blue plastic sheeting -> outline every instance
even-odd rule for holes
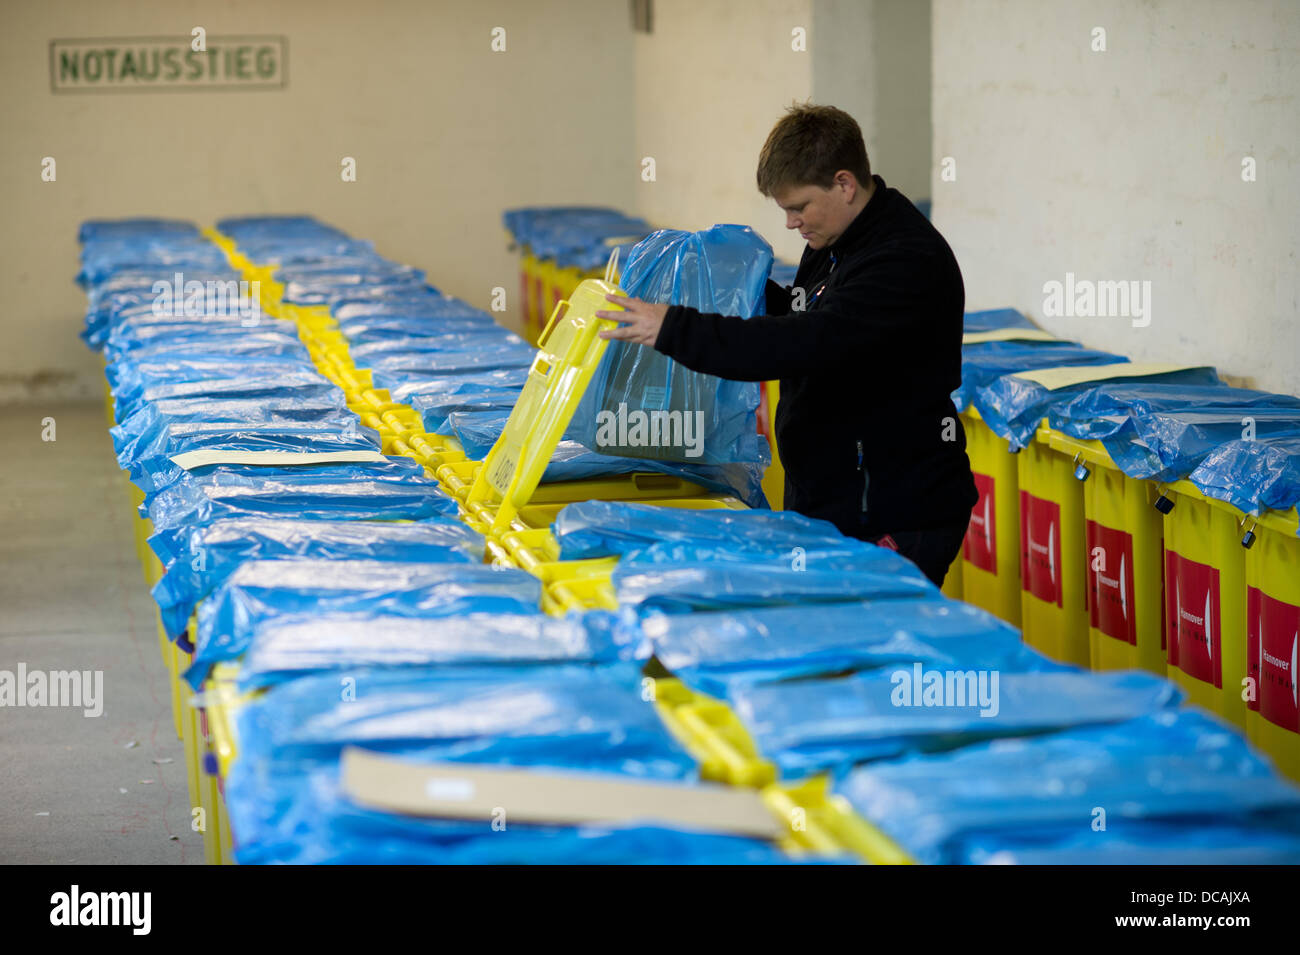
[[[965,312],[962,329],[966,333],[973,333],[991,331],[1007,328],[1036,329],[1037,327],[1033,322],[1017,310],[1009,308]]]
[[[900,761],[859,767],[848,773],[837,788],[861,814],[922,863],[953,863],[969,855],[967,845],[975,842],[987,848],[990,834],[1054,828],[1061,832],[1087,830],[1100,806],[1107,812],[1107,822],[1133,819],[1195,822],[1208,817],[1220,823],[1245,823],[1261,812],[1282,810],[1300,814],[1300,790],[1278,777],[1266,761],[1252,752],[1237,732],[1196,709],[1180,709],[1145,716],[1119,724],[1066,731],[1044,736],[976,744],[947,754],[914,756]]]
[[[165,341],[133,349],[128,353],[131,360],[147,361],[153,359],[193,356],[254,357],[293,357],[305,360],[311,360],[306,347],[297,336],[279,330],[258,332],[248,328],[242,336],[190,338],[178,341]],[[125,356],[118,354],[109,354],[110,360],[118,360]]]
[[[417,396],[437,397],[458,389],[476,387],[521,389],[529,372],[526,366],[511,368],[491,369],[483,371],[470,371],[432,377],[402,377],[399,381],[376,371],[374,381],[376,387],[388,389],[394,401],[410,404]]]
[[[263,378],[278,375],[290,375],[300,370],[323,378],[309,361],[290,357],[270,358],[262,357],[250,358],[234,356],[228,358],[214,357],[185,357],[173,359],[154,359],[142,362],[124,361],[109,365],[104,371],[115,399],[131,404],[148,386],[238,378]]]
[[[1173,821],[1107,820],[1106,829],[1095,830],[1090,826],[1050,827],[1040,831],[998,831],[985,837],[975,836],[963,841],[958,864],[1075,865],[1300,865],[1300,820],[1283,816],[1272,822],[1264,815],[1255,823],[1226,824],[1212,817]]]
[[[446,617],[475,612],[510,613],[536,613],[540,606],[540,581],[520,569],[452,563],[408,563],[379,561],[302,559],[244,562],[197,608],[197,646],[193,667],[187,676],[196,686],[213,664],[238,658],[247,648],[256,627],[281,614],[311,612],[323,617],[337,613],[379,613],[416,618]]]
[[[412,523],[361,521],[308,521],[292,519],[236,518],[181,529],[172,542],[177,554],[151,592],[160,608],[163,627],[171,639],[183,632],[197,603],[229,577],[242,561],[298,558],[421,562],[426,563],[483,563],[485,545],[482,535],[461,522],[450,518]]]
[[[129,463],[138,457],[138,452],[162,445],[170,428],[177,425],[213,426],[223,423],[233,430],[241,424],[264,426],[276,424],[293,427],[309,426],[316,430],[328,428],[343,431],[351,427],[359,430],[356,415],[347,408],[342,392],[337,390],[332,394],[307,400],[293,396],[287,398],[222,400],[209,398],[170,400],[142,406],[110,431],[119,463]]]
[[[640,472],[668,474],[686,479],[713,490],[735,495],[752,508],[768,508],[761,486],[761,471],[748,465],[736,464],[718,466],[694,465],[634,458],[620,458],[594,452],[567,436],[558,444],[543,475],[542,484]],[[451,412],[447,424],[471,460],[481,460],[486,456],[504,430],[510,413],[504,409],[493,411],[469,412]]]
[[[679,564],[635,563],[623,559],[610,576],[620,605],[676,613],[746,607],[855,601],[878,598],[934,596],[938,591],[911,562],[892,551],[877,547],[878,554],[850,569],[794,569],[787,565],[706,560]]]
[[[158,278],[169,277],[177,271],[185,273],[228,269],[227,261],[219,248],[202,238],[168,238],[144,242],[97,243],[84,246],[81,253],[81,267],[75,279],[83,287],[95,286],[120,270],[158,267]]]
[[[342,694],[338,672],[306,677],[275,686],[240,710],[236,718],[241,750],[226,781],[226,801],[241,863],[344,856],[364,858],[377,838],[388,834],[394,847],[410,835],[410,850],[434,853],[480,832],[489,836],[476,851],[490,854],[510,850],[490,848],[491,822],[409,820],[396,815],[366,813],[364,831],[334,825],[341,815],[357,815],[338,795],[338,760],[344,745],[357,745],[422,762],[445,760],[593,772],[645,779],[688,780],[695,776],[695,762],[665,729],[655,710],[640,699],[641,672],[634,664],[605,666],[555,666],[516,668],[412,667],[347,671],[352,694]]]
[[[134,322],[118,324],[109,336],[104,350],[110,361],[123,357],[136,357],[141,350],[172,347],[193,347],[195,343],[203,342],[214,348],[219,346],[223,348],[235,340],[252,335],[265,341],[274,336],[277,340],[302,344],[288,324],[269,321],[253,326],[248,325],[238,314],[206,315],[201,323],[194,321],[175,321],[144,324]]]
[[[756,412],[761,399],[760,383],[729,381],[690,370],[650,347],[613,340],[608,347],[566,433],[592,451],[615,456],[713,465],[738,463],[755,465],[758,481],[771,458],[768,443],[757,433]],[[662,229],[638,243],[622,271],[619,285],[629,296],[652,302],[692,306],[703,311],[750,317],[763,313],[765,283],[773,259],[770,246],[747,226],[717,225],[699,233]]]
[[[1208,497],[1229,502],[1243,512],[1257,514],[1267,509],[1286,510],[1300,505],[1300,436],[1280,436],[1227,442],[1208,454],[1191,474],[1189,479]]]
[[[308,401],[325,399],[330,400],[341,392],[337,387],[313,369],[296,368],[284,370],[279,375],[240,376],[171,383],[154,383],[139,390],[131,401],[115,396],[114,411],[116,420],[122,422],[145,405],[164,400],[299,400]]]
[[[1024,644],[1017,629],[970,605],[936,597],[931,599],[869,601],[834,604],[789,606],[683,614],[646,613],[639,620],[625,609],[620,613],[618,626],[640,659],[654,655],[669,671],[695,689],[720,698],[729,698],[734,688],[803,677],[832,675],[899,664],[924,663],[927,668],[959,667],[1010,672],[1051,671],[1071,668],[1046,658]]]
[[[973,403],[985,424],[1001,437],[1007,439],[1012,450],[1023,448],[1032,440],[1036,430],[1055,405],[1065,403],[1081,392],[1097,386],[1097,381],[1092,381],[1050,390],[1028,379],[1007,374],[976,390]],[[1145,381],[1169,384],[1210,386],[1220,381],[1212,367],[1202,367],[1155,375],[1126,377],[1127,382]]]
[[[371,812],[350,805],[338,795],[336,783],[325,772],[312,775],[309,835],[267,845],[237,846],[234,853],[239,864],[424,865],[754,865],[823,864],[828,860],[790,858],[770,844],[742,837],[645,826],[618,829],[597,827],[547,827],[514,822],[499,832],[482,823],[450,820],[422,820]]]
[[[981,669],[960,660],[953,666],[930,667],[919,661],[835,679],[798,681],[733,688],[731,704],[762,752],[785,772],[802,774],[920,751],[946,750],[989,738],[1025,735],[1069,727],[1124,721],[1179,704],[1183,694],[1173,683],[1143,671],[1092,672],[1068,671],[1018,673]]]
[[[298,520],[420,520],[456,513],[456,502],[429,480],[417,482],[409,478],[357,480],[313,473],[245,477],[226,472],[206,478],[179,481],[155,494],[147,509],[155,530],[148,543],[165,566],[180,556],[190,529],[224,518],[255,517],[291,517]]]
[[[310,610],[304,613],[282,614],[260,621],[251,634],[250,643],[240,664],[238,679],[242,688],[258,687],[314,672],[362,667],[437,665],[442,667],[503,665],[510,666],[568,663],[603,663],[632,658],[632,648],[620,640],[627,634],[614,628],[602,613],[556,617],[541,613],[476,613],[427,619],[372,613],[336,614],[324,617]]]
[[[349,295],[337,297],[332,304],[331,313],[343,329],[358,323],[366,323],[372,320],[381,323],[395,322],[402,323],[438,322],[445,318],[452,319],[475,317],[492,322],[490,314],[460,299],[435,291],[430,288],[391,290],[379,295],[370,294],[366,286],[350,291]]]
[[[500,387],[489,387],[481,385],[465,385],[445,390],[436,395],[416,394],[410,398],[409,404],[420,416],[426,433],[447,435],[451,433],[450,416],[457,412],[504,412],[508,415],[517,402],[521,388],[516,386]]]
[[[573,249],[582,249],[604,239],[649,232],[651,227],[641,218],[629,216],[612,208],[595,206],[541,206],[507,210],[503,215],[503,223],[517,244],[529,247],[534,254],[545,257]]]
[[[158,400],[141,406],[109,432],[119,453],[126,444],[154,431],[164,422],[188,422],[237,421],[264,422],[317,421],[331,418],[341,421],[348,410],[345,396],[341,390],[305,397],[291,393],[286,397],[246,398],[203,397]]]
[[[116,219],[92,219],[83,221],[79,228],[77,238],[80,243],[111,241],[127,241],[139,238],[152,239],[195,237],[200,234],[197,226],[192,222],[184,220],[142,217]]]
[[[344,700],[337,673],[316,674],[280,684],[238,710],[236,720],[240,751],[234,766],[263,760],[290,765],[336,761],[345,744],[436,759],[617,772],[640,778],[689,779],[695,775],[695,762],[665,728],[654,707],[642,701],[640,669],[632,663],[596,667],[572,665],[510,668],[435,667],[359,668],[348,672],[354,697]]]
[[[1134,419],[1132,428],[1102,440],[1117,466],[1129,476],[1160,481],[1170,481],[1185,477],[1194,471],[1210,452],[1229,442],[1239,440],[1247,430],[1246,418],[1253,435],[1249,440],[1272,443],[1300,439],[1300,408],[1261,408],[1225,410],[1212,408],[1146,414]],[[1239,475],[1249,481],[1258,475],[1254,470]]]
[[[1129,361],[1126,357],[1102,351],[1086,348],[1074,342],[1060,341],[1020,342],[1016,341],[995,341],[962,346],[961,385],[951,396],[958,411],[963,411],[970,406],[977,391],[1004,374],[1050,367],[1123,363]]]
[[[196,467],[182,473],[169,487],[179,484],[214,487],[223,486],[260,486],[270,480],[324,484],[357,481],[406,479],[407,483],[424,489],[424,493],[436,489],[436,482],[426,477],[423,465],[407,457],[391,456],[380,462],[304,464],[282,466],[219,464]],[[439,505],[431,513],[457,514],[456,500],[439,492]],[[168,488],[164,487],[146,494],[140,509],[141,516],[150,516],[153,500]]]
[[[459,334],[482,333],[491,326],[489,317],[483,316],[446,317],[411,319],[386,318],[382,316],[355,319],[352,323],[340,323],[340,329],[353,347],[359,347],[399,338],[409,338],[415,340],[429,339],[454,333]]]
[[[462,372],[477,372],[505,368],[529,368],[537,351],[526,343],[518,344],[505,340],[492,340],[468,349],[415,353],[410,355],[392,354],[377,357],[366,364],[377,373],[395,375],[401,380],[408,380],[414,377],[426,378]]]
[[[1050,426],[1074,437],[1101,441],[1117,466],[1131,477],[1168,481],[1188,476],[1211,450],[1230,441],[1241,439],[1248,425],[1259,439],[1283,438],[1300,434],[1300,398],[1215,384],[1204,386],[1115,381],[1080,391],[1068,400],[1053,406],[1048,417]]]
[[[1232,387],[1220,382],[1204,385],[1170,384],[1154,381],[1136,381],[1115,380],[1077,392],[1067,400],[1053,404],[1048,423],[1054,428],[1079,439],[1101,440],[1133,428],[1136,419],[1155,414],[1196,410],[1240,411],[1239,418],[1251,414],[1253,409],[1300,409],[1300,397]]]
[[[387,337],[350,348],[350,355],[359,367],[365,367],[373,360],[392,355],[415,355],[472,352],[487,348],[499,348],[510,346],[515,350],[532,349],[521,337],[494,326],[465,332],[451,332],[427,336],[417,336]]]
[[[676,563],[709,559],[770,563],[790,567],[800,563],[807,569],[830,570],[860,566],[878,567],[880,547],[843,535],[832,523],[788,511],[777,512],[665,507],[638,503],[590,501],[566,505],[551,524],[563,561],[618,555],[641,563]]]
[[[156,490],[175,482],[184,469],[170,460],[174,455],[199,450],[240,452],[261,451],[281,451],[301,453],[380,452],[381,446],[378,432],[358,425],[352,420],[317,423],[261,423],[231,422],[178,423],[164,426],[153,440],[133,448],[133,454],[119,456],[119,461],[128,472],[132,482],[145,491]]]

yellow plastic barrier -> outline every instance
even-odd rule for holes
[[[838,854],[853,853],[870,863],[882,865],[915,864],[905,851],[876,828],[857,815],[847,800],[830,792],[828,776],[815,776],[794,785],[775,783],[761,788],[760,796],[770,809],[790,827],[790,835],[784,846],[790,851],[809,850],[818,854]]]
[[[1101,442],[1075,439],[1052,430],[1048,438],[1052,449],[1069,458],[1083,484],[1085,531],[1085,563],[1089,617],[1089,662],[1093,669],[1129,669],[1139,667],[1164,676],[1167,668],[1164,621],[1164,519],[1154,505],[1159,495],[1154,482],[1128,477],[1116,466]]]
[[[775,435],[775,418],[779,397],[779,382],[774,380],[760,383],[761,395],[759,411],[759,430],[767,439],[771,456],[771,463],[762,476],[762,488],[772,510],[784,510],[784,489],[785,473],[780,457]]]
[[[1070,457],[1050,447],[1050,430],[1041,426],[1032,442],[1018,454],[1021,601],[1021,627],[1025,642],[1055,659],[1085,667],[1090,663],[1089,612],[1086,594],[1084,501],[1082,484],[1075,476],[1076,465]]]
[[[1019,546],[1020,542],[1017,458],[1010,452],[1007,442],[992,432],[972,407],[961,414],[967,441],[967,450],[979,495],[963,544],[961,577],[963,600],[986,610],[1016,626],[1020,625],[1021,615]]]
[[[1165,562],[1165,610],[1168,675],[1185,690],[1190,701],[1245,727],[1246,705],[1243,696],[1247,676],[1245,550],[1242,545],[1244,516],[1229,504],[1207,498],[1189,481],[1181,480],[1163,489],[1163,497],[1172,504],[1164,518]]]
[[[1300,539],[1297,535],[1300,520],[1294,508],[1288,512],[1268,512],[1247,526],[1257,537],[1246,553],[1247,615],[1247,673],[1254,691],[1247,702],[1246,725],[1249,739],[1271,756],[1279,771],[1300,782],[1300,713],[1297,706],[1297,667],[1300,662]]]
[[[654,702],[664,722],[698,762],[702,779],[755,788],[775,782],[778,774],[775,765],[761,757],[753,740],[739,719],[726,703],[693,690],[674,677],[654,679]]]

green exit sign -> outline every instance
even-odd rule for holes
[[[196,51],[189,36],[82,39],[57,39],[50,42],[51,91],[55,92],[109,92],[174,90],[281,89],[287,84],[287,39],[282,36],[213,36],[206,37],[204,51]]]

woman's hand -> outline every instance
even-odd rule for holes
[[[667,305],[650,303],[637,299],[607,293],[606,299],[623,307],[625,311],[614,311],[600,310],[595,313],[597,317],[622,323],[620,327],[598,333],[602,338],[624,341],[653,347],[668,309]]]

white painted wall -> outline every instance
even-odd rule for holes
[[[634,180],[636,212],[662,227],[697,230],[719,223],[749,224],[772,244],[777,256],[797,262],[803,246],[796,233],[786,234],[784,217],[772,200],[763,198],[754,184],[758,155],[771,128],[791,102],[807,100],[812,94],[813,0],[655,0],[653,33],[635,36],[635,101],[630,107],[635,118],[635,156],[655,158],[656,181]],[[792,50],[792,29],[807,30],[810,48],[802,52]]]
[[[1300,323],[1297,319],[1300,149],[1297,96],[1300,91],[1300,5],[1290,0],[1168,0],[1047,3],[1040,0],[933,0],[934,220],[955,250],[966,280],[968,308],[1016,306],[1058,335],[1141,359],[1205,363],[1269,389],[1300,394]],[[1141,329],[1125,318],[1044,318],[1044,283],[1064,280],[1067,272],[1089,280],[1150,280],[1151,324]],[[942,182],[938,166],[944,156],[956,160],[957,181]],[[1242,160],[1257,159],[1257,182],[1242,182]],[[1094,27],[1106,29],[1106,53],[1090,50]]]
[[[536,203],[590,202],[629,208],[634,205],[636,173],[632,144],[632,31],[626,3],[582,0],[540,4],[523,0],[391,0],[363,5],[345,0],[233,0],[219,4],[178,0],[53,0],[4,6],[0,43],[0,111],[6,135],[0,159],[0,287],[1,301],[0,402],[98,394],[103,382],[96,359],[77,338],[86,301],[72,280],[77,268],[76,226],[86,218],[153,214],[184,217],[207,223],[228,214],[309,212],[358,236],[374,239],[384,255],[426,268],[434,283],[485,308],[493,286],[516,289],[516,258],[506,251],[500,216],[505,207]],[[56,38],[188,35],[196,24],[215,34],[285,34],[288,38],[288,88],[281,92],[145,92],[68,95],[49,92],[49,40]],[[344,155],[358,159],[358,182],[342,183],[339,162]],[[490,29],[507,27],[507,52],[490,52]],[[40,181],[43,156],[57,158],[57,182]]]
[[[750,224],[770,242],[779,257],[796,263],[803,251],[802,240],[784,228],[784,218],[773,201],[758,194],[754,181],[759,152],[770,130],[791,102],[810,100],[847,110],[860,124],[874,171],[914,199],[927,198],[930,185],[930,70],[929,3],[906,0],[656,0],[653,33],[635,37],[635,155],[656,159],[657,180],[636,183],[637,212],[660,226],[698,230],[723,221]],[[792,30],[806,31],[806,50],[794,50]]]

